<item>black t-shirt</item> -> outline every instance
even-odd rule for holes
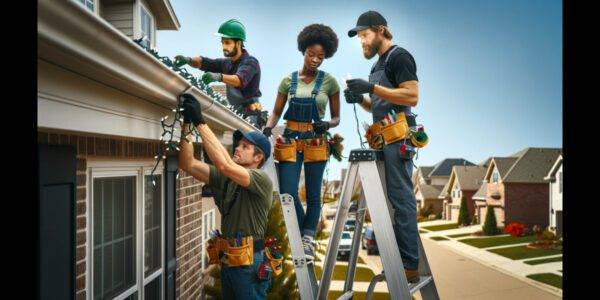
[[[386,75],[394,87],[396,87],[403,82],[413,80],[418,80],[416,73],[416,64],[412,55],[408,51],[401,47],[395,46],[397,48],[391,55],[385,68]],[[374,71],[380,70],[382,68],[385,61],[390,52],[395,47],[391,46],[383,55],[381,55],[375,66]]]

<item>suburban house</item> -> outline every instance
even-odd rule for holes
[[[452,167],[456,165],[465,165],[470,166],[475,164],[461,158],[447,158],[432,166],[422,166],[417,168],[412,177],[413,185],[418,209],[426,209],[431,205],[433,210],[432,213],[438,215],[443,213],[443,199],[439,198],[440,193],[446,184],[452,172]]]
[[[168,0],[74,0],[62,1],[40,0],[38,4],[37,98],[39,167],[39,249],[39,290],[43,299],[200,299],[205,263],[203,256],[204,242],[212,229],[218,228],[220,217],[212,198],[202,198],[201,191],[203,184],[178,168],[177,151],[166,151],[158,164],[155,156],[163,146],[161,119],[166,115],[172,119],[181,93],[188,92],[195,96],[204,108],[205,119],[225,146],[231,147],[231,132],[237,129],[257,130],[217,101],[212,90],[194,83],[184,74],[156,57],[156,30],[178,30],[181,26]],[[195,140],[196,158],[202,158],[201,143]]]
[[[557,236],[561,236],[563,231],[562,221],[563,203],[563,157],[561,153],[547,175],[544,179],[550,182],[549,187],[549,202],[550,208],[549,229],[554,232]]]
[[[469,220],[473,219],[475,209],[474,202],[472,198],[481,185],[484,177],[487,170],[486,166],[477,165],[469,166],[464,165],[462,166],[453,166],[451,176],[438,197],[444,201],[444,219],[457,222],[462,200],[464,197],[466,200]]]
[[[561,153],[561,148],[526,148],[508,157],[492,157],[484,178],[484,187],[480,187],[473,197],[475,204],[475,213],[480,224],[484,223],[488,206],[493,207],[498,226],[502,226],[514,222],[518,222],[530,227],[534,225],[548,226],[549,197],[548,184],[544,179]]]

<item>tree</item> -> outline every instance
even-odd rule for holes
[[[497,223],[494,209],[493,207],[488,205],[487,208],[486,218],[484,224],[482,228],[483,233],[486,235],[494,235],[498,234],[499,231],[497,227]]]
[[[459,212],[458,221],[458,225],[461,225],[466,226],[470,225],[470,222],[468,210],[466,197],[463,196],[461,199],[461,204]]]

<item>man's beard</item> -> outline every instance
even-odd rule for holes
[[[232,57],[236,56],[238,52],[237,53],[237,48],[233,48],[233,50],[229,52],[225,50],[223,52],[225,57]]]
[[[380,39],[379,38],[375,38],[377,39],[374,39],[372,44],[370,47],[369,46],[370,52],[366,53],[363,48],[363,54],[366,59],[370,59],[375,56],[378,52],[380,48],[382,43]]]

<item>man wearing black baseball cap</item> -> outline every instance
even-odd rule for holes
[[[416,75],[416,64],[413,57],[407,50],[392,44],[392,35],[388,29],[386,19],[379,13],[375,11],[367,11],[359,17],[355,27],[348,32],[349,37],[359,36],[364,57],[370,59],[377,54],[379,58],[372,68],[368,81],[363,79],[350,79],[346,81],[348,87],[344,92],[347,103],[359,103],[366,111],[372,112],[374,124],[395,113],[404,112],[409,126],[415,126],[415,120],[410,109],[418,104],[418,79]],[[385,143],[381,140],[377,143],[369,143],[372,147],[383,150],[386,178],[387,196],[394,209],[394,230],[408,281],[412,283],[419,281],[418,266],[418,232],[416,218],[416,202],[411,178],[412,174],[414,149],[410,139],[406,138],[395,142]]]
[[[239,141],[232,159],[227,150],[216,137],[204,120],[200,104],[191,94],[183,94],[183,109],[184,123],[180,145],[179,162],[179,167],[198,180],[204,182],[215,191],[215,202],[222,216],[221,225],[222,237],[241,240],[246,237],[252,236],[253,244],[253,263],[249,266],[231,266],[226,262],[222,262],[221,275],[222,290],[224,299],[265,299],[270,280],[258,279],[257,273],[260,265],[263,261],[264,237],[267,225],[268,215],[273,199],[273,187],[272,182],[267,173],[260,168],[271,155],[271,144],[262,133],[257,131],[245,132],[238,130],[234,133],[234,138]],[[214,165],[208,164],[194,158],[194,152],[193,145],[185,141],[184,137],[191,141],[187,128],[192,122],[202,137],[203,148]]]

